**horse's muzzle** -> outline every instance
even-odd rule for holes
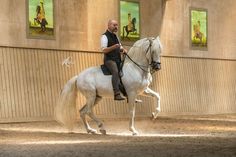
[[[161,69],[161,63],[159,62],[152,61],[151,65],[152,69],[156,70],[157,71]]]

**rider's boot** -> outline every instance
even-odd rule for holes
[[[114,100],[116,100],[121,101],[126,99],[119,94],[121,93],[116,93],[114,96]]]
[[[119,84],[119,88],[122,93],[126,98],[127,96],[127,94],[123,84],[121,84],[123,83]]]

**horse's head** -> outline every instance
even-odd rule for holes
[[[134,17],[132,20],[132,24],[134,24],[135,26],[136,22],[136,18]]]
[[[127,57],[128,55],[129,60],[126,61],[128,62],[132,62],[145,72],[149,72],[148,70],[149,68],[151,72],[156,71],[161,69],[160,55],[162,50],[162,46],[159,37],[155,38],[146,38],[136,41],[129,51]]]
[[[148,48],[146,50],[146,57],[148,60],[150,67],[151,65],[151,70],[154,71],[152,70],[156,71],[161,69],[160,55],[162,50],[162,47],[159,36],[156,38],[147,38],[147,39],[149,43]]]

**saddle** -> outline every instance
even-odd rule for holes
[[[104,75],[111,75],[111,73],[107,67],[103,64],[101,65],[101,69]]]
[[[125,97],[127,97],[127,93],[122,82],[121,76],[122,78],[123,74],[122,70],[121,69],[119,73],[120,81],[119,88],[122,93]],[[104,75],[111,75],[111,73],[107,67],[103,64],[101,65],[101,69]]]

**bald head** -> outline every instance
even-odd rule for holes
[[[108,23],[108,30],[113,33],[117,32],[118,30],[118,22],[115,20],[109,20]]]

